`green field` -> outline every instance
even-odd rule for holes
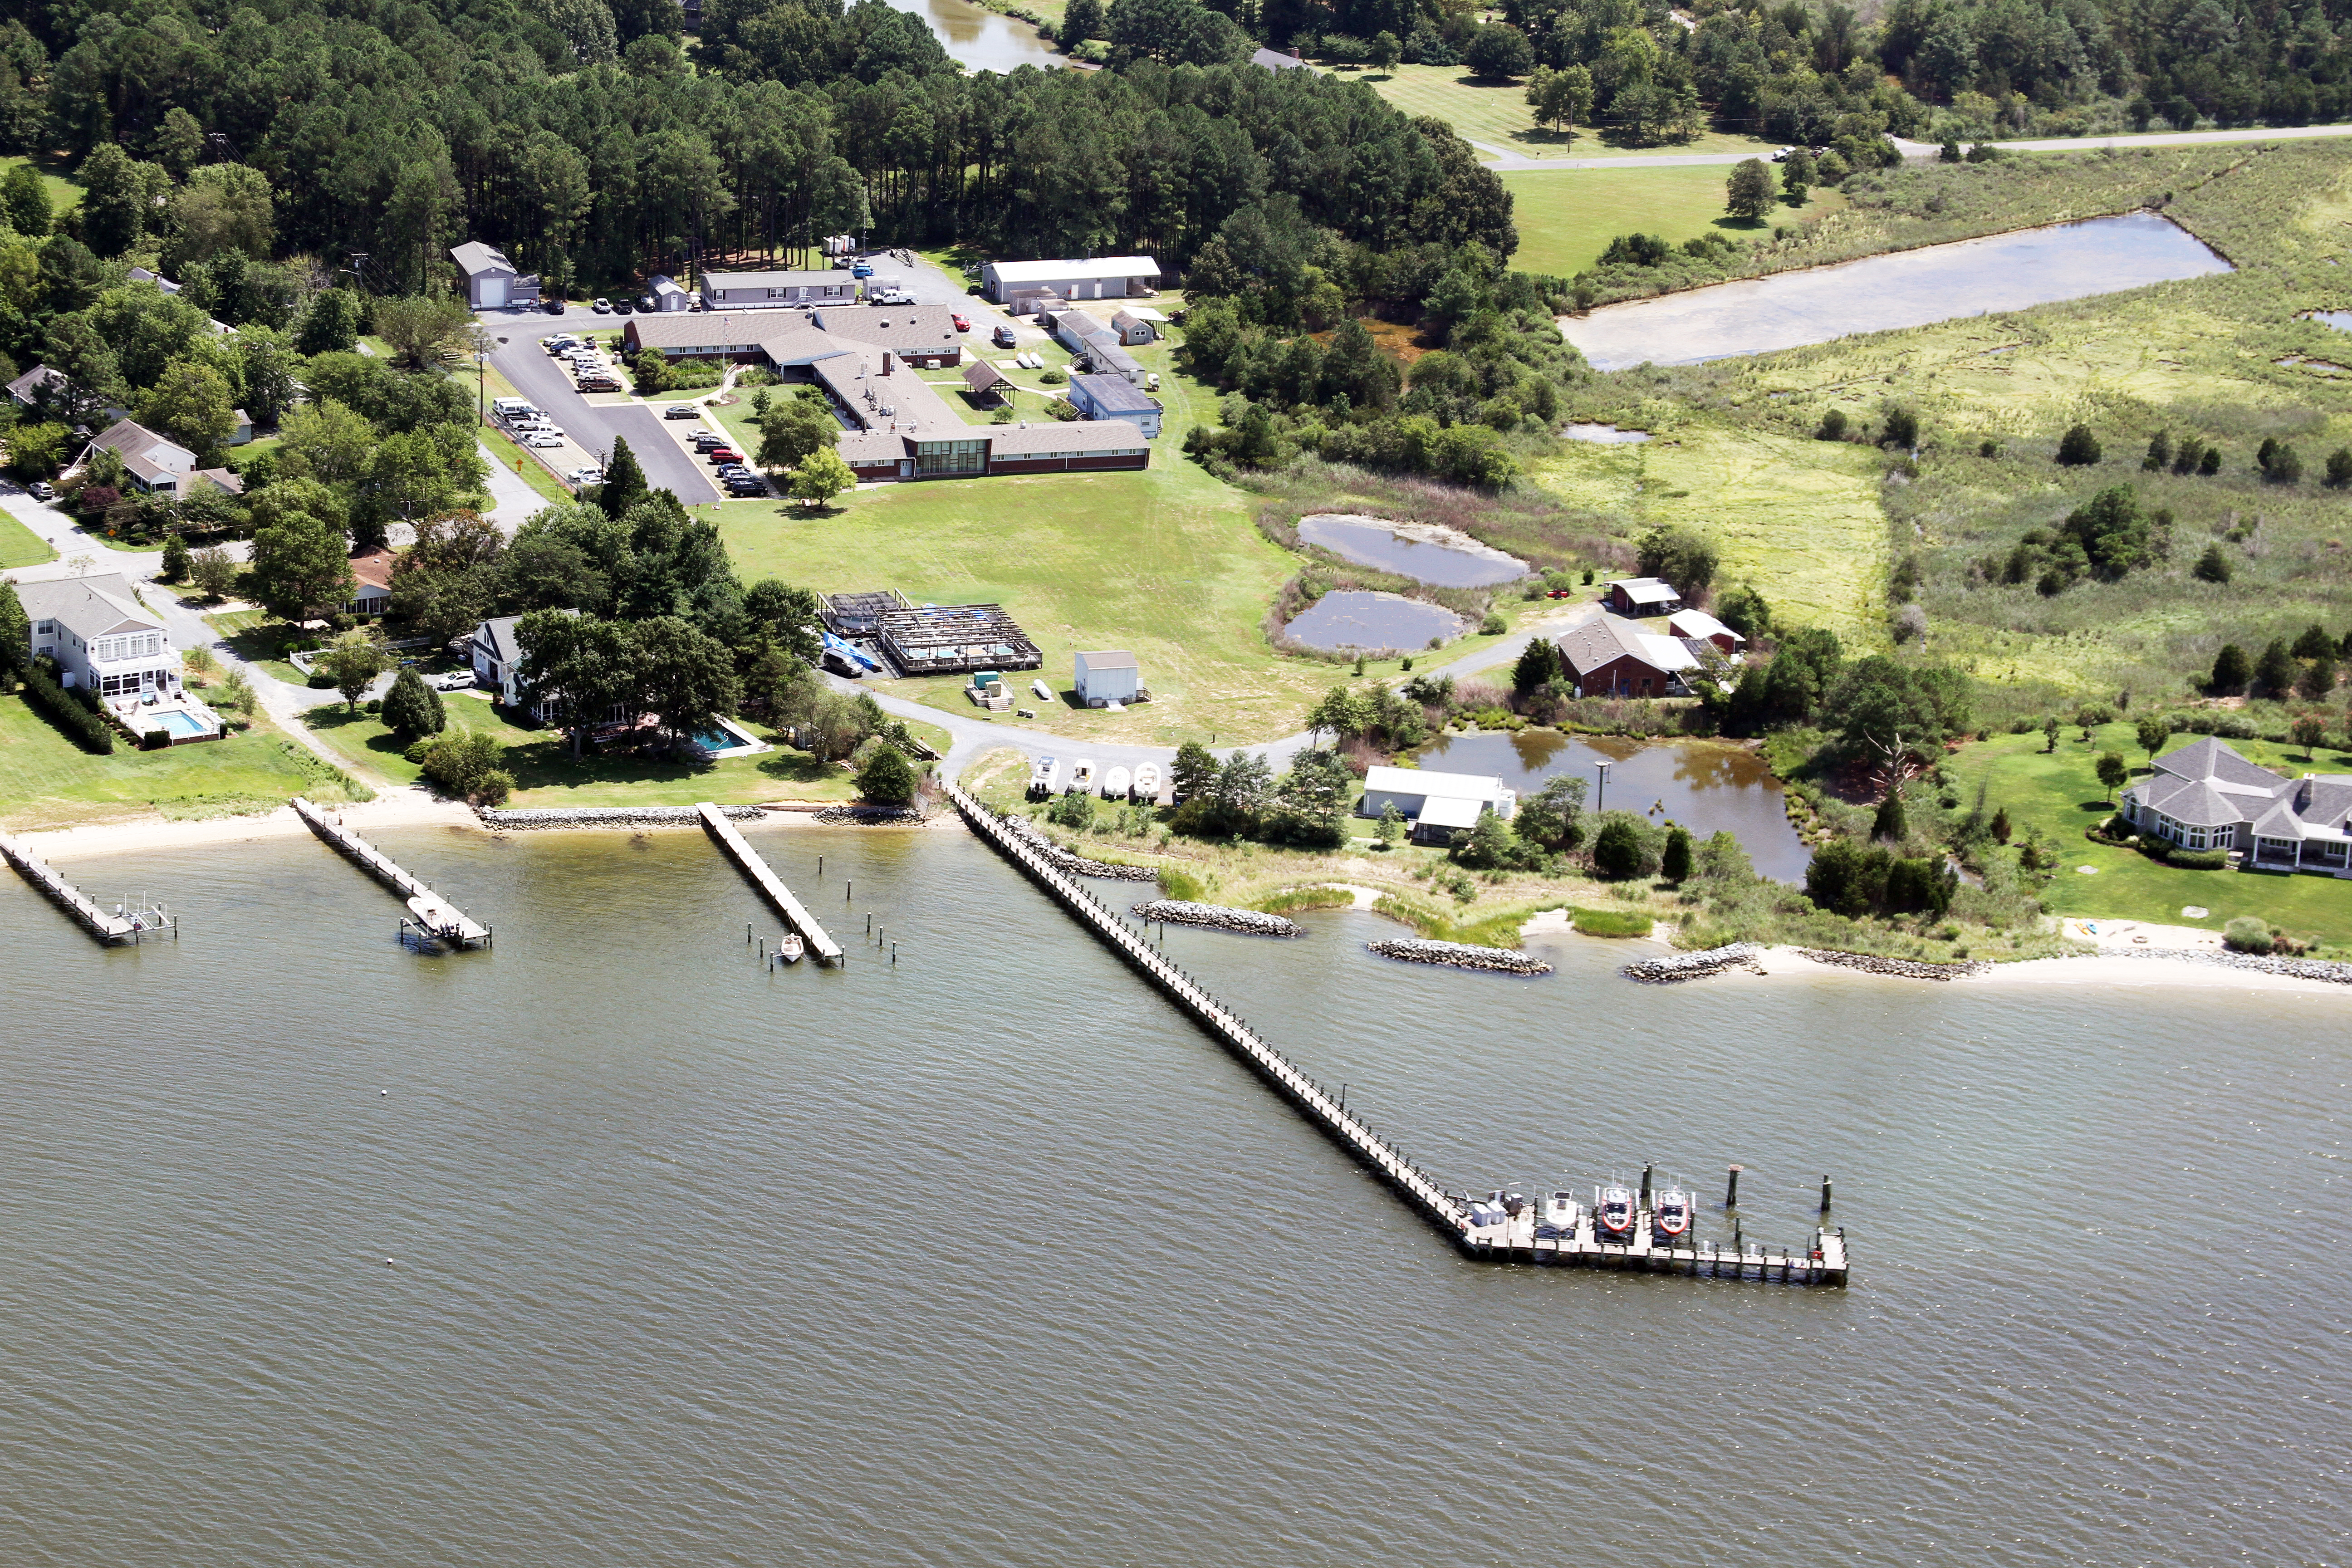
[[[1588,129],[1565,132],[1537,128],[1525,100],[1526,82],[1496,82],[1472,77],[1465,67],[1399,64],[1393,75],[1385,78],[1377,70],[1334,73],[1365,81],[1382,98],[1408,114],[1440,118],[1464,138],[1530,157],[1591,158],[1757,152],[1769,157],[1779,144],[1741,134],[1703,132],[1691,142],[1647,147],[1617,146]]]
[[[57,552],[39,536],[14,517],[0,512],[0,571],[43,563],[57,558]]]
[[[330,801],[345,797],[322,767],[266,723],[245,734],[216,742],[185,744],[157,752],[134,751],[118,735],[118,750],[107,756],[89,755],[68,741],[20,697],[0,697],[0,820],[14,827],[29,828],[109,820],[160,810],[173,816],[216,815],[272,807],[298,793]]]
[[[509,805],[517,808],[623,805],[745,804],[790,800],[845,800],[856,795],[853,776],[844,769],[785,747],[766,755],[730,759],[701,765],[640,757],[590,755],[574,763],[566,737],[559,731],[522,729],[507,723],[486,700],[453,694],[443,704],[453,726],[490,733],[506,749],[505,767],[517,784]],[[401,743],[373,714],[352,713],[339,703],[309,711],[304,720],[312,732],[363,773],[400,785],[418,783],[421,770],[405,760]]]
[[[42,169],[43,181],[48,195],[53,213],[60,216],[79,204],[83,188],[77,183],[53,171],[53,166],[46,165]],[[0,172],[5,172],[7,168],[28,161],[25,156],[0,157]]]
[[[2096,844],[2082,835],[2114,811],[2095,774],[2095,760],[2105,751],[2119,751],[2134,766],[2135,779],[2147,773],[2129,723],[2095,728],[2086,745],[2073,726],[2062,731],[2055,753],[2046,753],[2041,733],[2000,736],[1968,745],[1946,764],[1961,783],[1963,798],[1972,802],[1980,781],[1986,785],[1986,810],[2007,808],[2019,838],[2034,830],[2057,847],[2060,868],[2042,898],[2053,914],[2126,919],[2221,930],[2231,918],[2252,915],[2270,920],[2299,937],[2338,948],[2352,946],[2352,883],[2314,875],[2187,870],[2160,864],[2134,850]],[[2309,763],[2300,749],[2233,740],[2227,743],[2258,764],[2291,774],[2309,771],[2352,772],[2352,757],[2323,746]],[[2210,910],[2202,920],[2183,915],[2186,906]]]
[[[1636,232],[1657,235],[1675,245],[1716,230],[1744,241],[1761,232],[1759,228],[1728,217],[1724,208],[1729,168],[1717,165],[1576,171],[1505,171],[1499,175],[1514,199],[1513,217],[1521,240],[1511,264],[1520,270],[1569,278],[1592,265],[1613,237]],[[1833,190],[1819,190],[1801,208],[1783,203],[1775,222],[1812,222],[1844,206],[1844,198]]]

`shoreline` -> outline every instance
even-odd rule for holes
[[[1895,975],[1880,975],[1813,961],[1793,945],[1767,948],[1759,969],[1738,966],[1708,979],[1779,984],[1793,979],[1813,980],[1834,974],[1860,983],[1909,985],[1926,984],[1969,988],[2096,984],[2137,989],[2164,987],[2200,990],[2259,990],[2352,997],[2352,984],[2240,969],[2191,958],[2135,957],[2126,952],[2095,949],[2059,956],[1994,963],[1990,970],[1927,983]]]

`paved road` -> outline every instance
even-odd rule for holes
[[[687,505],[708,504],[722,499],[698,465],[665,432],[659,414],[639,404],[602,405],[592,403],[574,389],[570,374],[543,351],[541,342],[561,331],[616,331],[630,318],[597,315],[585,307],[573,307],[559,318],[532,310],[479,311],[481,321],[502,342],[489,361],[513,386],[600,460],[608,457],[615,438],[625,438],[653,488],[671,489]]]

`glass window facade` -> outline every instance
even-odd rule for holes
[[[989,444],[984,440],[919,442],[916,448],[917,472],[923,477],[981,473],[985,469]]]

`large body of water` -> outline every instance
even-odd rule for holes
[[[2134,213],[1872,257],[1850,262],[1698,289],[1596,310],[1586,316],[1562,318],[1563,333],[1596,368],[1611,372],[1643,363],[1683,364],[1808,345],[1852,334],[1900,328],[2090,296],[2231,269],[2229,264],[2189,233],[2154,213]]]
[[[983,848],[958,834],[753,829],[816,909],[848,909],[849,968],[768,975],[745,953],[742,923],[773,924],[699,832],[486,839],[438,829],[383,832],[386,848],[499,930],[495,952],[427,960],[394,945],[394,903],[310,840],[70,864],[88,887],[160,895],[187,917],[180,943],[101,952],[14,878],[0,879],[1,1558],[14,1567],[742,1564],[1626,1564],[2330,1563],[2352,1553],[2347,1469],[2346,1001],[2326,996],[1917,985],[1847,974],[1643,990],[1614,976],[1630,945],[1563,938],[1554,976],[1524,982],[1381,963],[1360,944],[1394,928],[1356,912],[1312,914],[1296,943],[1171,931],[1171,951],[1450,1183],[1587,1184],[1653,1159],[1717,1197],[1724,1163],[1743,1161],[1748,1235],[1801,1242],[1829,1171],[1858,1266],[1847,1292],[1480,1266],[1460,1259]],[[868,910],[903,944],[895,971],[857,943]]]
[[[961,0],[890,0],[892,5],[922,17],[950,57],[971,70],[1009,73],[1024,64],[1059,69],[1068,62],[1036,34],[1034,26]]]
[[[1650,744],[1617,737],[1576,736],[1549,729],[1444,736],[1415,753],[1418,763],[1428,769],[1499,778],[1526,799],[1556,774],[1571,774],[1588,780],[1587,808],[1625,809],[1686,827],[1701,839],[1720,829],[1739,838],[1758,873],[1785,881],[1801,881],[1811,854],[1787,816],[1783,786],[1759,755],[1740,746],[1710,742]],[[1608,763],[1605,784],[1599,767]]]

